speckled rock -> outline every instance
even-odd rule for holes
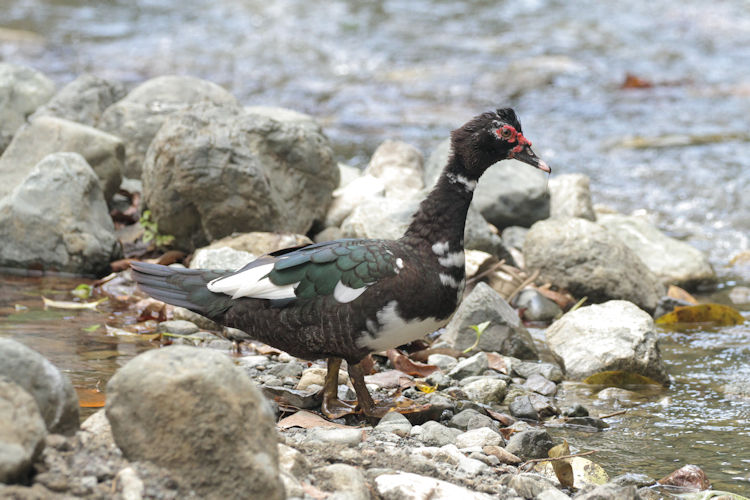
[[[662,361],[658,344],[658,339],[653,320],[649,315],[631,303],[624,301],[610,301],[603,304],[586,306],[565,315],[546,330],[546,339],[550,350],[564,362],[567,376],[575,380],[579,380],[598,372],[610,370],[625,370],[641,374],[651,378],[662,384],[669,385],[669,378]]]
[[[33,69],[13,64],[0,63],[0,154],[7,147],[16,131],[37,108],[45,103],[53,96],[55,89],[54,82],[41,73]]]
[[[49,155],[55,153],[78,153],[84,158],[96,174],[106,201],[110,203],[122,180],[121,170],[124,156],[123,142],[118,137],[86,125],[51,116],[42,116],[20,129],[0,159],[0,198],[9,193],[24,180],[40,161]]]
[[[110,271],[109,263],[120,257],[121,251],[97,176],[85,159],[76,153],[56,153],[46,157],[35,166],[24,180],[6,198],[0,198],[0,248],[0,266],[27,269],[41,269],[79,274],[102,275]]]
[[[507,451],[525,460],[536,458],[547,458],[549,449],[555,445],[546,430],[532,429],[512,434],[505,448]]]
[[[596,221],[596,216],[593,209],[590,190],[590,181],[589,177],[583,174],[575,173],[571,174],[556,175],[550,178],[549,182],[550,198],[550,217],[578,217],[592,221]]]
[[[280,499],[286,496],[279,475],[274,415],[265,399],[240,368],[236,367],[227,356],[212,350],[180,346],[173,346],[146,352],[132,359],[114,375],[108,384],[106,413],[116,442],[130,461],[147,460],[169,469],[193,487],[198,494],[216,497],[232,497]]]
[[[78,405],[78,398],[68,377],[43,356],[22,344],[10,339],[0,338],[0,377],[4,377],[14,382],[31,394],[38,406],[48,432],[71,435],[78,429],[79,410]]]
[[[20,386],[13,382],[6,379],[0,378],[0,438],[0,483],[6,483],[25,482],[30,476],[32,469],[32,464],[42,450],[46,433],[45,424],[34,398]]]
[[[452,347],[458,350],[463,350],[473,345],[477,338],[477,333],[470,327],[490,320],[490,325],[485,329],[480,338],[477,349],[484,351],[491,351],[525,359],[537,359],[537,353],[530,334],[522,324],[518,315],[502,297],[486,283],[480,282],[474,288],[469,295],[464,298],[447,326],[442,338]]]
[[[152,217],[162,232],[175,236],[175,247],[190,250],[236,232],[263,231],[281,231],[304,234],[310,230],[314,222],[323,219],[333,191],[338,184],[339,171],[334,161],[330,143],[319,125],[312,117],[284,109],[253,108],[245,109],[238,106],[199,104],[175,114],[166,120],[152,141],[143,164],[144,201],[150,207]]]
[[[588,296],[589,303],[598,303],[613,299],[627,300],[650,312],[655,309],[658,300],[665,288],[657,277],[630,248],[616,236],[597,224],[581,218],[556,218],[538,222],[532,226],[526,236],[523,249],[527,269],[541,271],[537,282],[548,282],[568,290],[576,297]]]
[[[45,104],[36,110],[29,119],[33,121],[41,116],[54,116],[93,127],[97,127],[104,110],[126,95],[125,87],[120,82],[111,82],[91,74],[85,74],[78,77],[60,90]]]
[[[123,138],[125,145],[126,160],[122,171],[126,177],[141,178],[142,166],[148,148],[159,129],[169,116],[194,104],[201,102],[208,102],[216,104],[236,104],[237,100],[228,92],[214,83],[192,77],[167,75],[149,80],[136,87],[125,97],[107,108],[102,115],[99,125],[102,129]]]

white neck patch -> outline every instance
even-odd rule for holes
[[[477,185],[477,181],[471,180],[466,177],[462,175],[450,172],[445,175],[449,181],[454,184],[459,184],[463,186],[466,191],[471,192],[475,190]]]

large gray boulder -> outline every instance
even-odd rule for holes
[[[78,429],[79,409],[77,396],[68,377],[58,369],[49,361],[37,352],[16,341],[0,337],[0,378],[5,378],[12,381],[28,392],[35,400],[47,429],[51,433],[71,435]]]
[[[706,255],[699,250],[686,243],[667,236],[656,227],[643,217],[614,214],[602,214],[597,219],[598,223],[626,244],[664,284],[673,284],[690,289],[703,284],[715,283],[717,279],[716,275]]]
[[[123,84],[111,82],[91,74],[84,74],[65,86],[46,103],[35,111],[29,120],[33,120],[42,116],[53,116],[76,122],[93,127],[97,127],[104,111],[110,106],[125,96],[126,92]]]
[[[237,105],[237,99],[223,88],[211,82],[192,77],[168,75],[159,77],[146,81],[131,91],[128,95],[105,110],[99,123],[99,127],[123,139],[125,146],[125,162],[122,175],[131,178],[141,178],[142,166],[148,147],[159,129],[168,117],[197,103],[206,102],[217,104]]]
[[[279,475],[277,442],[274,416],[269,404],[243,371],[234,365],[227,355],[211,350],[184,346],[172,346],[146,352],[136,357],[119,370],[108,383],[106,412],[116,444],[130,461],[146,460],[171,470],[194,489],[197,495],[204,498],[262,498],[271,500],[285,498],[284,488]]]
[[[580,218],[556,218],[535,223],[526,235],[523,250],[527,269],[540,271],[539,282],[548,282],[568,290],[576,297],[588,297],[589,302],[597,303],[613,299],[627,300],[652,313],[665,288],[656,277],[631,249],[618,238],[596,223]]]
[[[78,153],[57,153],[48,156],[38,163],[23,181],[5,198],[0,199],[0,266],[18,268],[51,270],[79,274],[101,275],[108,271],[110,262],[119,258],[121,249],[114,233],[114,226],[105,203],[99,180],[93,170]]]
[[[589,177],[583,174],[564,174],[550,178],[549,182],[550,200],[550,217],[578,217],[596,222],[596,217],[592,203],[590,189],[590,181]]]
[[[26,481],[31,471],[33,462],[42,450],[44,446],[44,439],[47,433],[44,422],[34,399],[27,391],[15,383],[0,377],[0,437],[0,483],[10,483]]]
[[[641,374],[665,385],[669,385],[669,378],[661,359],[658,343],[658,336],[651,316],[629,302],[619,300],[583,307],[565,315],[546,329],[546,341],[551,351],[563,361],[566,374],[570,379],[579,380],[601,371],[622,370]]]
[[[30,68],[0,62],[0,154],[8,146],[16,131],[37,108],[46,102],[53,96],[55,89],[54,83],[41,73]]]
[[[521,323],[519,316],[499,294],[487,284],[480,282],[460,304],[456,312],[446,327],[446,331],[440,339],[447,341],[454,349],[463,350],[473,345],[476,340],[476,332],[470,327],[490,320],[489,325],[481,336],[476,349],[482,351],[492,351],[522,359],[537,359],[538,355],[532,339],[529,333]]]
[[[122,180],[121,171],[124,154],[123,145],[119,138],[91,127],[67,120],[50,116],[40,116],[18,132],[0,159],[0,197],[8,194],[15,187],[21,183],[28,174],[43,158],[52,153],[65,152],[77,153],[84,157],[99,178],[105,199],[109,202],[117,191]]]
[[[515,225],[527,227],[539,220],[546,219],[550,214],[550,203],[546,175],[530,166],[516,160],[507,160],[498,163],[488,169],[479,181],[472,204],[476,207],[485,219],[502,231],[506,227]],[[431,154],[425,166],[425,186],[433,186],[447,162],[450,152],[450,139],[445,139]]]
[[[202,103],[169,118],[152,142],[144,164],[144,198],[161,233],[174,235],[177,247],[189,250],[235,232],[264,231],[283,231],[305,234],[315,221],[323,219],[333,191],[338,184],[339,172],[328,140],[317,123],[309,116],[283,109],[253,108],[247,110],[234,106],[216,106]]]

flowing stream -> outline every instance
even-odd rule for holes
[[[626,213],[645,209],[660,228],[708,253],[721,281],[711,299],[728,304],[727,293],[734,286],[750,284],[750,266],[729,266],[730,257],[750,247],[750,13],[744,0],[702,1],[634,0],[627,2],[540,0],[450,2],[445,0],[371,1],[234,0],[3,0],[0,10],[0,61],[30,65],[62,85],[87,71],[131,86],[163,74],[189,74],[222,84],[247,105],[278,105],[309,113],[319,119],[333,143],[339,161],[362,167],[378,144],[390,138],[411,142],[427,154],[454,128],[486,107],[514,106],[535,149],[553,167],[553,174],[580,172],[590,175],[594,201]],[[627,415],[610,418],[613,428],[601,434],[568,433],[573,446],[601,451],[593,457],[613,475],[629,469],[660,477],[685,463],[695,463],[704,468],[715,487],[740,493],[750,491],[750,404],[746,381],[750,375],[750,326],[661,333],[662,351],[674,383],[670,390],[629,403],[600,400],[579,387],[565,386],[565,395],[602,411],[629,406]],[[103,305],[102,312],[42,310],[40,295],[64,299],[79,280],[1,275],[0,280],[0,333],[33,346],[70,374],[79,390],[103,385],[116,368],[149,345],[145,342],[125,342],[85,328],[108,321],[115,325],[129,322],[111,305]],[[748,318],[750,303],[737,305]],[[745,382],[744,398],[734,387]],[[628,74],[637,77],[624,86]]]

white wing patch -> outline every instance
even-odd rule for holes
[[[446,241],[441,241],[443,242],[438,242],[432,245],[432,249],[433,253],[439,256],[441,256],[448,252],[449,247],[449,243]]]
[[[442,257],[439,257],[438,260],[439,264],[444,267],[463,267],[465,263],[465,256],[463,251],[459,251],[457,252],[451,252]]]
[[[345,285],[340,281],[339,281],[334,289],[333,294],[334,299],[340,303],[347,303],[352,301],[359,297],[367,289],[367,285],[360,288],[351,288]]]
[[[295,288],[300,283],[279,286],[274,284],[265,276],[272,270],[274,262],[267,264],[255,267],[239,273],[213,280],[207,284],[207,288],[212,292],[230,295],[235,299],[242,297],[269,299],[286,299],[295,297]]]
[[[447,323],[448,319],[440,320],[431,317],[407,321],[400,317],[397,311],[397,302],[393,299],[377,313],[377,324],[373,321],[367,321],[368,331],[362,332],[362,336],[357,341],[358,345],[375,351],[386,350],[415,340],[442,327]]]
[[[453,288],[459,288],[459,283],[456,279],[449,275],[448,274],[440,273],[439,278],[442,284]]]

